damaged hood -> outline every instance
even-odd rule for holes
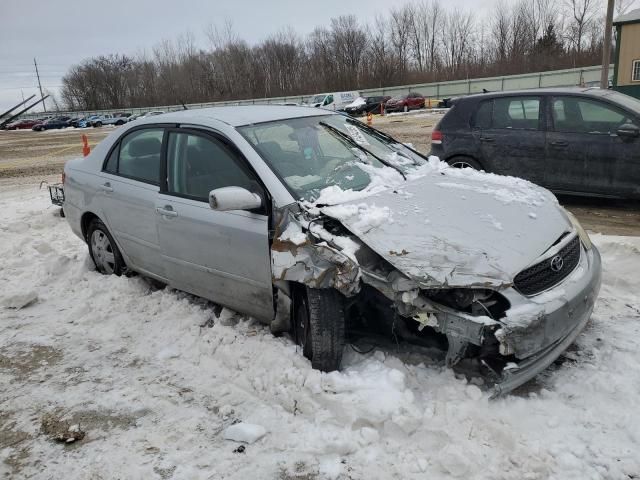
[[[572,230],[572,225],[551,193],[524,180],[466,170],[443,168],[384,191],[351,201],[320,208],[322,213],[339,221],[369,247],[400,271],[418,282],[425,288],[446,286],[457,287],[481,286],[498,287],[512,284],[516,274],[531,264],[566,232]]]

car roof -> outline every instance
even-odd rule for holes
[[[511,96],[532,95],[572,94],[603,97],[611,94],[611,90],[594,87],[550,87],[546,88],[538,88],[514,90],[500,91],[472,94],[458,97],[458,99],[469,98],[477,99],[478,98],[490,98]]]
[[[153,117],[153,122],[175,122],[179,123],[192,122],[200,122],[210,120],[216,120],[235,127],[293,118],[335,114],[332,111],[310,107],[274,105],[247,105],[245,106],[224,106],[172,112],[159,115]]]

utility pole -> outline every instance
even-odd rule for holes
[[[603,47],[602,68],[601,72],[600,89],[608,89],[608,79],[610,59],[612,31],[612,26],[614,6],[615,0],[608,0],[605,30]]]
[[[35,57],[34,58],[34,62],[37,78],[39,86],[39,90],[40,92],[41,98],[44,97],[41,85],[38,69],[37,64]],[[46,105],[44,101],[43,103],[43,107],[45,114],[46,112]]]

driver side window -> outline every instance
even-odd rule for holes
[[[600,134],[610,134],[615,132],[622,124],[631,122],[624,113],[604,103],[587,99],[576,97],[558,97],[553,99],[552,108],[552,112],[555,131],[571,133]]]
[[[252,191],[256,191],[257,184],[246,167],[242,166],[241,161],[233,150],[217,138],[189,133],[170,132],[168,141],[167,168],[168,192],[185,197],[208,202],[209,192],[214,189],[231,186],[238,186]]]

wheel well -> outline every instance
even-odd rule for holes
[[[480,165],[483,171],[487,172],[487,171],[483,163],[472,155],[462,154],[455,154],[446,158],[446,160],[445,160],[447,163],[453,159],[458,158],[466,158],[470,159],[474,161]]]
[[[81,229],[83,237],[87,240],[87,233],[89,225],[93,219],[99,219],[99,217],[93,213],[91,212],[86,212],[82,215],[81,220]]]

